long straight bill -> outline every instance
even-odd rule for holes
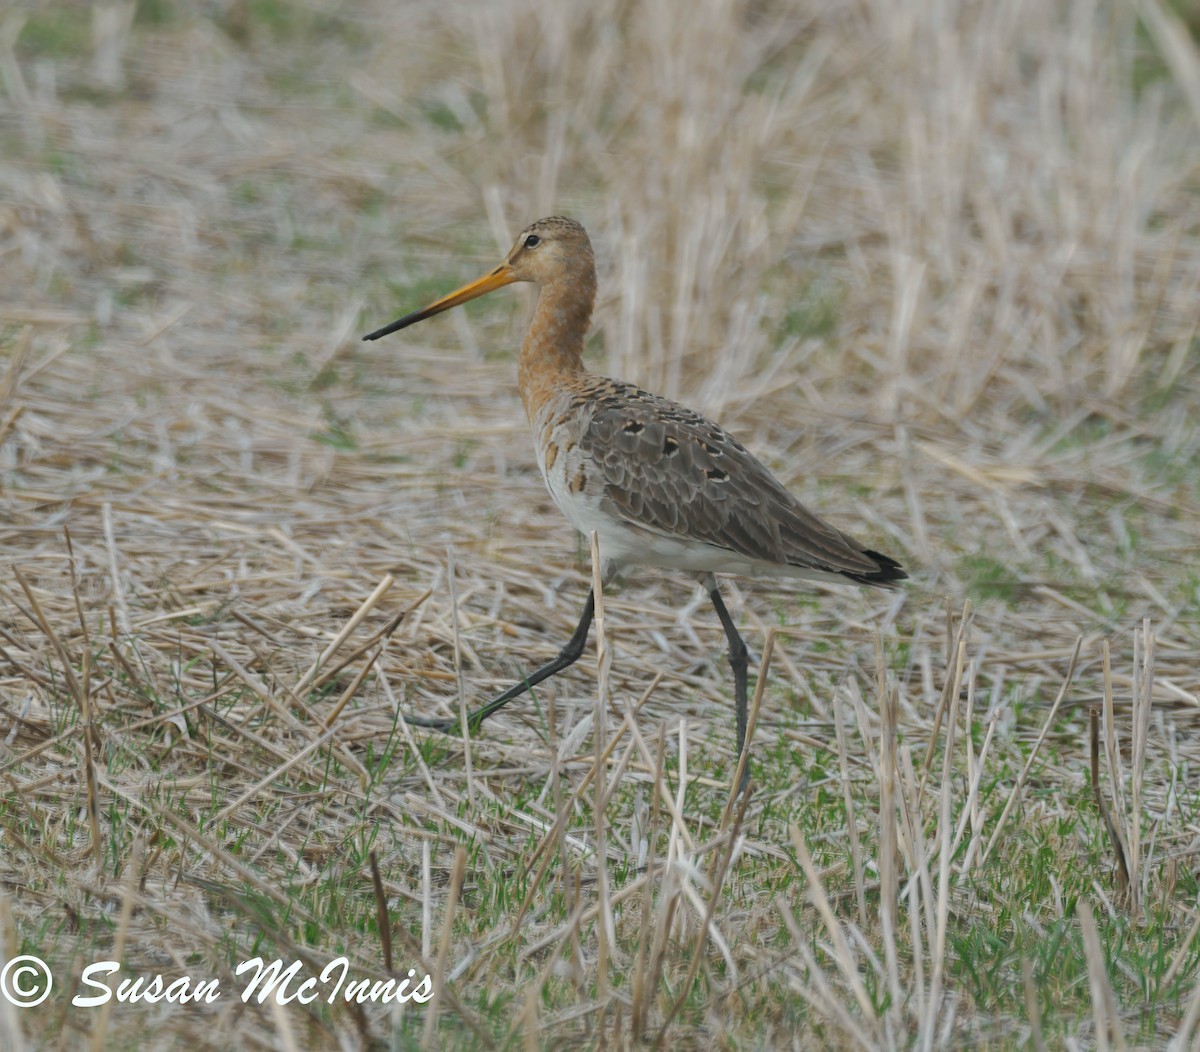
[[[363,340],[375,340],[432,316],[481,296],[518,280],[507,263],[502,263],[491,272],[421,309],[411,313],[384,327],[364,336]]]

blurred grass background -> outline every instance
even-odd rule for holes
[[[363,4],[14,2],[0,11],[0,500],[0,646],[0,947],[52,961],[58,986],[40,1009],[0,1012],[3,1048],[557,1046],[670,1041],[684,1047],[1196,1047],[1198,803],[1193,786],[1200,693],[1200,409],[1196,333],[1200,262],[1200,65],[1194,4],[746,0]],[[544,493],[514,385],[528,296],[498,296],[375,346],[358,337],[492,265],[528,221],[557,212],[585,222],[601,269],[590,364],[718,416],[808,504],[908,567],[913,586],[894,597],[736,581],[731,605],[757,654],[777,629],[755,745],[755,794],[742,818],[724,809],[734,756],[721,630],[685,581],[647,573],[610,596],[606,628],[613,655],[603,764],[595,751],[596,674],[589,659],[496,719],[473,743],[406,730],[399,712],[446,713],[491,695],[557,650],[573,626],[589,574],[587,555]],[[319,965],[345,952],[362,975],[429,971],[439,994],[426,1008],[241,1005],[232,968],[257,953]],[[108,1014],[71,1008],[72,975],[116,951],[130,974],[220,976],[227,995],[210,1007],[115,1005]]]

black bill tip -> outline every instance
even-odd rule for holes
[[[419,319],[418,315],[423,312],[415,312],[361,337],[365,341],[373,341],[406,327]]]

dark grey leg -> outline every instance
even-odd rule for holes
[[[483,721],[513,699],[576,662],[582,654],[589,635],[595,608],[593,591],[590,588],[581,618],[571,638],[556,657],[467,717],[470,731],[477,730]],[[446,732],[455,732],[459,730],[459,719],[437,719],[413,716],[406,716],[404,721],[412,725],[427,727]]]
[[[715,584],[708,593],[726,634],[729,645],[729,660],[734,676],[736,716],[737,755],[739,762],[745,748],[748,717],[747,688],[748,668],[748,652],[744,641],[738,632],[732,620]],[[749,778],[749,765],[748,760],[739,787],[739,792],[745,791]]]

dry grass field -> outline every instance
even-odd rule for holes
[[[37,1008],[0,1003],[0,1049],[506,1048],[1200,1048],[1200,18],[1194,5],[1162,1],[598,0],[593,1],[13,0],[0,14],[0,957],[43,958],[55,985]],[[572,214],[590,229],[601,273],[590,365],[694,405],[738,434],[805,503],[906,566],[913,580],[894,594],[729,578],[725,594],[760,669],[750,798],[733,801],[734,709],[723,634],[704,597],[687,579],[647,571],[612,589],[585,659],[464,738],[406,726],[403,713],[456,716],[551,657],[571,632],[591,576],[590,556],[545,493],[516,391],[514,360],[532,301],[522,286],[369,345],[360,336],[492,266],[522,226],[544,214]],[[341,956],[354,979],[431,978],[432,1000],[364,1004],[322,985],[316,1000],[242,999],[238,965],[257,957],[302,969],[288,992]],[[220,981],[211,1004],[126,999],[80,1008],[86,965],[119,960],[119,979]]]

